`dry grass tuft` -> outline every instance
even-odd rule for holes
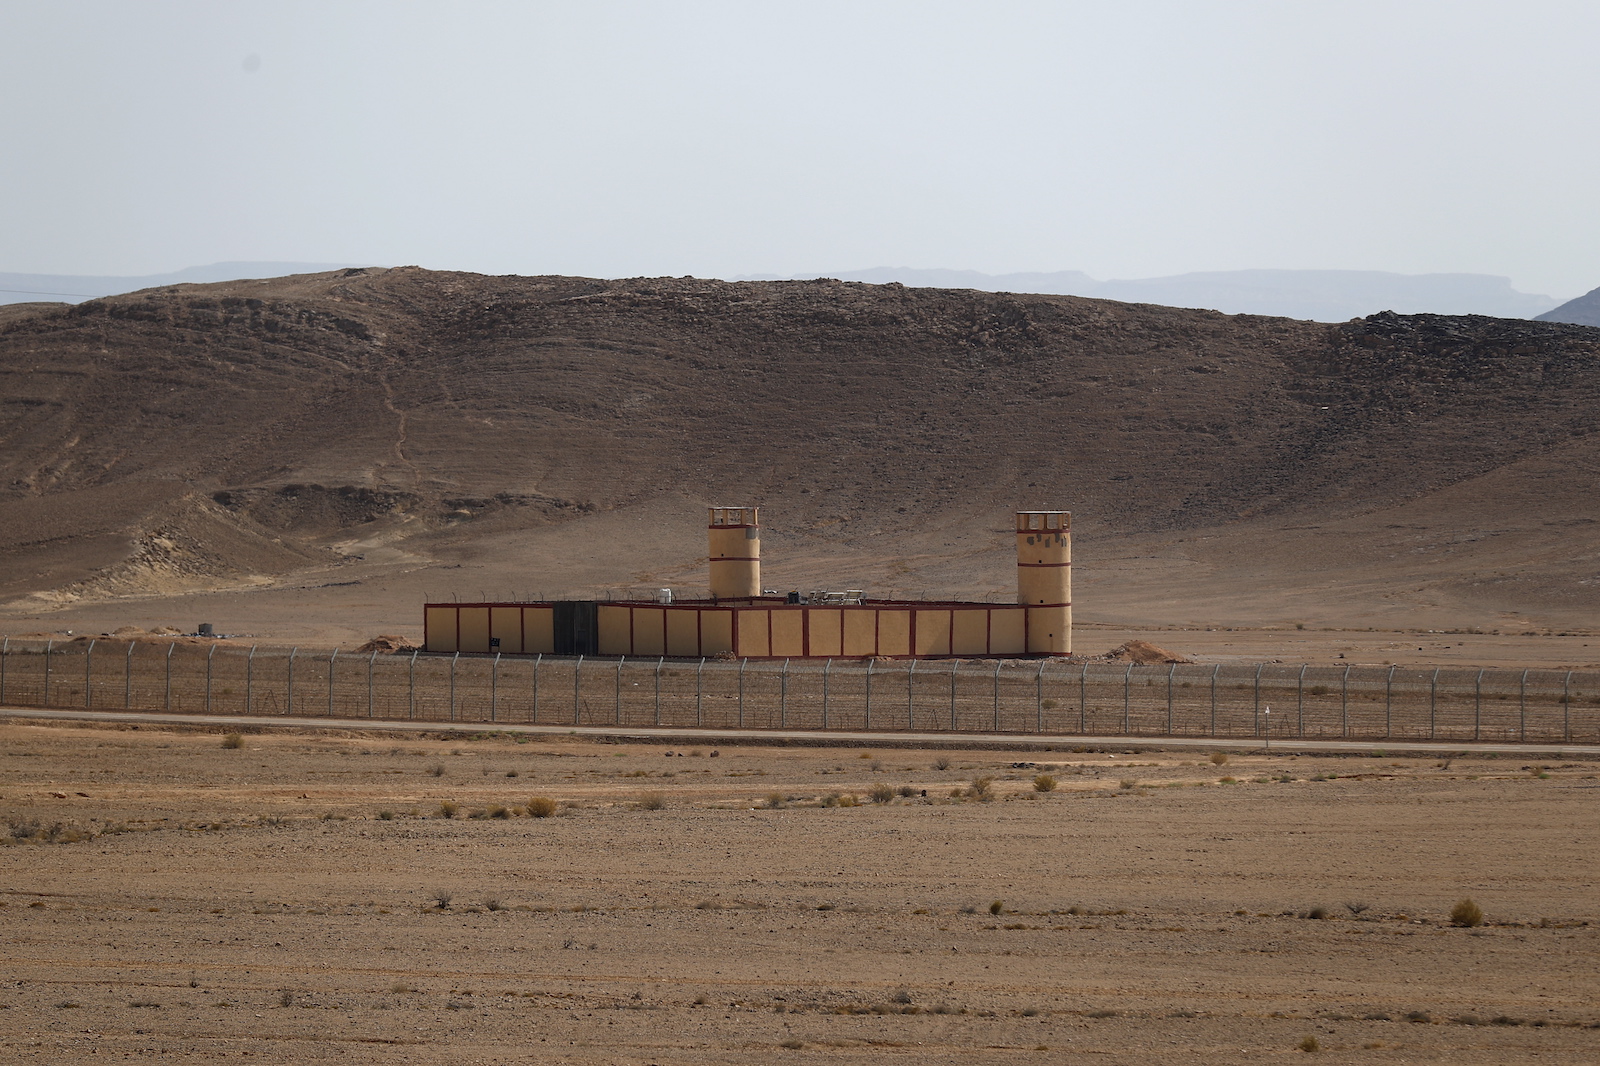
[[[1033,778],[1033,787],[1036,792],[1043,793],[1051,792],[1056,790],[1058,786],[1057,780],[1053,775],[1047,774],[1040,774]]]
[[[1453,926],[1470,928],[1482,925],[1484,920],[1483,910],[1471,898],[1464,898],[1456,903],[1450,913],[1450,921]]]
[[[554,799],[542,796],[537,796],[529,799],[526,806],[528,816],[534,818],[547,818],[552,816],[557,812],[558,806]]]
[[[895,790],[892,786],[881,782],[873,785],[869,791],[869,797],[874,803],[881,804],[891,803],[895,795]]]
[[[641,795],[636,803],[640,809],[653,811],[665,809],[667,805],[667,800],[664,794],[659,792],[649,792]]]
[[[242,735],[237,733],[230,733],[223,736],[220,746],[224,749],[241,749],[245,746]]]
[[[1219,766],[1227,764],[1229,760],[1229,756],[1226,752],[1214,752],[1208,757],[1211,764]]]

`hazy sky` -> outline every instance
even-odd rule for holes
[[[353,261],[526,274],[734,276],[902,265],[1002,272],[1075,269],[1105,278],[1258,267],[1503,273],[1525,290],[1569,298],[1600,284],[1600,3],[1589,0],[1365,0],[1005,2],[401,2],[96,2],[4,0],[0,35],[0,271],[139,275],[223,260]]]

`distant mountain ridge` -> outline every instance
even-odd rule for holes
[[[1565,303],[1554,309],[1537,316],[1537,320],[1600,327],[1600,288],[1596,288],[1588,293]]]
[[[1550,310],[1560,302],[1549,296],[1516,291],[1507,277],[1463,273],[1408,275],[1375,271],[1321,270],[1252,270],[1191,273],[1166,277],[1099,281],[1080,271],[986,274],[974,271],[881,267],[827,275],[841,280],[938,288],[968,288],[983,291],[1070,295],[1167,306],[1215,310],[1229,314],[1252,314],[1336,323],[1388,310],[1399,313],[1474,314],[1504,318],[1532,318]],[[771,275],[752,275],[732,280],[805,280],[798,276],[786,279]]]
[[[292,274],[315,273],[364,264],[246,261],[216,263],[163,274],[140,276],[103,276],[36,274],[0,272],[0,304],[40,302],[65,302],[70,303],[167,285],[209,283],[249,278],[275,278]]]

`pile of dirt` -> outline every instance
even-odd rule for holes
[[[371,654],[375,652],[381,654],[409,654],[420,649],[418,645],[404,637],[392,635],[379,635],[368,640],[357,648],[355,652]]]
[[[1177,654],[1145,640],[1131,640],[1106,653],[1104,658],[1109,661],[1133,663],[1140,665],[1173,664],[1191,664],[1194,660]]]

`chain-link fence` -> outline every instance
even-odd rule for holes
[[[61,642],[0,639],[0,704],[65,708],[154,710],[181,713],[634,727],[654,726],[1082,735],[1567,742],[1600,742],[1600,673],[1583,671],[1250,664],[1145,666],[1082,660],[694,660],[367,654],[199,643],[130,643],[108,639]]]

